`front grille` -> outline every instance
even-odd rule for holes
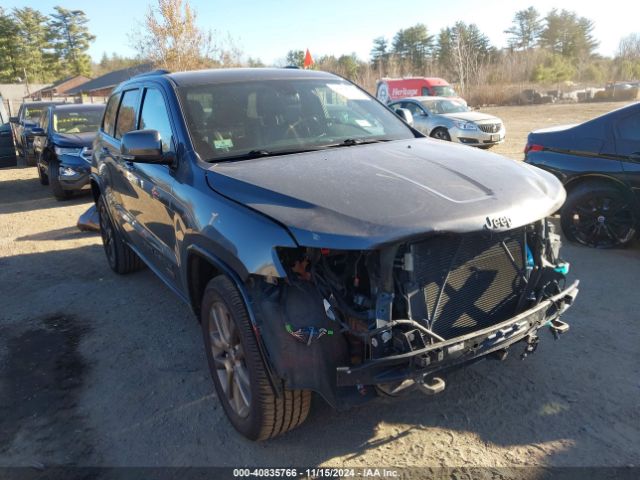
[[[501,123],[494,123],[492,124],[479,124],[478,126],[483,132],[488,133],[496,133],[500,131],[501,127]]]
[[[517,304],[524,285],[522,278],[524,263],[524,229],[517,229],[504,233],[485,232],[466,235],[438,237],[414,244],[410,247],[414,257],[413,280],[423,293],[428,320],[433,331],[444,338],[449,339],[491,326],[506,320],[516,313]]]

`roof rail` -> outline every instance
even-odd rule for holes
[[[169,71],[164,69],[157,69],[152,71],[138,74],[130,78],[134,79],[132,78],[138,78],[147,76],[158,75],[168,74],[172,72]]]

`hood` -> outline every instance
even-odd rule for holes
[[[63,147],[91,147],[97,132],[86,132],[88,133],[67,134],[59,133],[55,133],[53,138],[53,142],[57,145]]]
[[[498,122],[502,123],[500,119],[492,115],[480,112],[474,111],[467,112],[461,112],[444,114],[440,114],[440,116],[452,119],[472,122],[491,121]]]
[[[216,164],[207,167],[207,181],[212,189],[273,219],[288,228],[301,246],[352,249],[369,249],[385,244],[437,232],[467,232],[483,230],[487,221],[508,217],[508,225],[495,230],[514,228],[540,219],[556,211],[565,199],[564,188],[554,176],[542,170],[491,153],[426,138],[330,149],[314,152]]]

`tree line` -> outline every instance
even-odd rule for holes
[[[372,91],[378,78],[414,75],[441,76],[455,84],[464,96],[490,85],[509,85],[529,83],[556,84],[569,80],[601,84],[606,81],[640,79],[640,34],[632,34],[622,39],[614,59],[596,54],[599,43],[593,36],[594,22],[566,9],[552,9],[543,16],[533,7],[515,12],[511,25],[504,32],[507,36],[507,48],[496,48],[476,24],[461,21],[433,33],[423,22],[401,29],[391,38],[380,37],[374,38],[369,60],[360,59],[355,54],[327,55],[317,58],[313,68],[334,72],[359,83]],[[197,14],[187,0],[158,0],[149,7],[143,20],[130,36],[131,45],[137,53],[135,58],[104,54],[99,62],[92,64],[87,52],[90,44],[94,39],[87,26],[88,20],[84,12],[57,7],[48,16],[28,6],[7,11],[0,7],[0,82],[50,82],[67,76],[79,74],[95,76],[144,62],[173,71],[234,66],[264,66],[260,59],[246,58],[231,35],[200,28],[197,24]],[[290,50],[280,65],[303,65],[304,50]]]
[[[56,5],[53,12],[47,15],[31,7],[18,8],[8,11],[0,7],[0,82],[9,83],[29,81],[35,83],[47,83],[67,76],[78,75],[89,75],[91,71],[91,60],[87,52],[91,42],[95,39],[87,27],[88,19],[82,10],[70,10]]]
[[[640,79],[640,34],[632,34],[622,39],[615,58],[604,57],[595,53],[599,43],[593,36],[594,22],[567,9],[553,9],[543,16],[534,6],[515,12],[511,26],[504,32],[507,36],[507,48],[496,48],[477,25],[460,21],[435,33],[422,23],[398,31],[392,38],[378,37],[374,38],[369,61],[359,60],[355,54],[337,57],[327,56],[317,59],[315,68],[330,70],[370,87],[375,78],[415,75],[420,76],[441,76],[456,84],[463,95],[480,86],[535,83],[554,85],[567,80],[599,84],[607,81]],[[286,63],[302,65],[303,51],[289,51]]]

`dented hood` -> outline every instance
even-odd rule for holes
[[[470,147],[424,138],[329,149],[306,153],[214,164],[207,169],[207,181],[212,189],[273,219],[288,228],[300,246],[352,249],[366,249],[437,232],[467,232],[483,230],[488,221],[491,229],[504,230],[530,223],[555,212],[564,202],[565,192],[561,184],[553,175],[531,166]]]

